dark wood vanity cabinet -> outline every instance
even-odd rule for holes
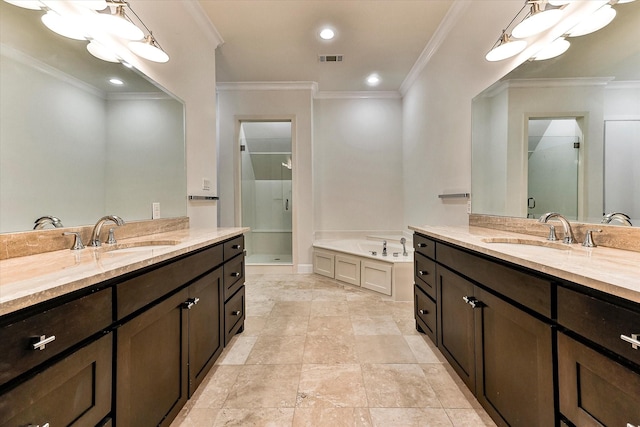
[[[556,407],[554,395],[553,333],[551,320],[552,286],[550,282],[447,244],[428,239],[433,245],[435,264],[434,285],[436,293],[436,342],[446,359],[498,425],[505,426],[556,426]],[[420,304],[421,294],[416,294],[416,309]],[[416,265],[424,265],[418,253]],[[420,277],[416,274],[416,284],[422,286]],[[418,243],[425,240],[425,236],[415,235],[419,238]]]
[[[51,301],[0,318],[0,427],[28,425],[126,426],[146,426],[169,425],[212,367],[228,340],[244,328],[244,243],[242,235],[99,285],[76,296],[66,296],[62,302]],[[234,280],[225,279],[225,272],[241,274],[228,275]]]
[[[632,337],[640,335],[640,305],[605,295],[588,295],[580,291],[558,286],[558,321],[561,331],[558,335],[558,374],[560,405],[560,413],[576,426],[640,426],[640,347],[623,340],[621,336]]]
[[[436,316],[436,284],[435,249],[435,241],[419,235],[414,235],[414,312],[416,324],[416,329],[430,337],[433,342],[437,343]]]

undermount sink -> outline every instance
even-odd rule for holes
[[[500,237],[494,238],[486,238],[481,241],[486,243],[499,244],[526,245],[563,250],[571,249],[570,245],[558,242],[553,241],[539,240],[518,238]]]
[[[156,240],[152,241],[143,241],[131,242],[117,243],[113,245],[104,244],[98,249],[102,252],[116,252],[120,253],[137,252],[154,249],[162,249],[174,246],[181,242],[175,240]]]

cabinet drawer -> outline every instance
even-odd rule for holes
[[[551,319],[551,283],[547,280],[483,258],[441,243],[437,243],[437,262],[446,266],[496,292],[519,303],[527,308],[543,315]]]
[[[239,254],[243,253],[245,248],[244,243],[244,236],[242,235],[223,243],[224,262],[234,257]]]
[[[626,368],[603,355],[559,332],[558,337],[558,371],[560,406],[561,413],[577,426],[585,426],[590,427],[640,425],[640,405],[638,401],[640,394],[640,375]]]
[[[413,240],[414,244],[414,248],[416,252],[428,257],[435,260],[435,256],[436,246],[435,241],[432,240],[422,235],[418,234],[414,234]]]
[[[109,334],[82,348],[13,389],[0,396],[0,427],[38,425],[67,426],[71,425],[86,426],[95,426],[108,415],[111,409],[112,373],[112,334]]]
[[[436,337],[436,304],[428,295],[424,293],[420,287],[416,286],[414,287],[415,293],[414,305],[415,315],[417,323],[435,344],[437,342]]]
[[[640,348],[634,349],[631,344],[621,339],[621,334],[630,337],[634,334],[640,335],[640,312],[635,312],[611,303],[559,286],[557,291],[558,305],[558,322],[563,326],[639,365],[640,365]]]
[[[233,336],[237,333],[242,331],[245,317],[245,289],[243,285],[237,293],[226,302],[224,306],[225,316],[225,345],[227,345]]]
[[[0,342],[0,383],[4,383],[12,379],[109,326],[112,322],[112,292],[110,288],[82,297],[25,319],[5,326],[0,330],[2,338]],[[34,343],[48,339],[51,342],[38,349],[34,349]]]
[[[224,265],[223,269],[224,279],[223,278],[224,286],[224,299],[225,301],[235,293],[244,283],[244,257],[242,256],[231,260]]]
[[[435,262],[424,256],[418,253],[415,253],[414,260],[415,269],[416,285],[420,286],[424,292],[425,292],[434,299],[436,298],[436,279]]]
[[[116,288],[117,302],[117,319],[120,319],[161,298],[210,270],[221,264],[223,259],[223,247],[221,243],[198,252],[185,258],[180,259],[118,284]]]

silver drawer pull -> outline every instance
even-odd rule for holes
[[[44,350],[47,344],[49,344],[54,341],[55,341],[56,337],[55,335],[49,336],[51,337],[46,337],[46,335],[41,335],[38,341],[32,344],[33,348],[33,350]],[[37,339],[39,338],[34,338]]]
[[[421,276],[429,275],[429,272],[427,271],[419,270],[418,273]]]
[[[427,247],[427,244],[425,243],[418,243],[418,245],[417,246],[421,248],[423,248]]]
[[[465,303],[469,304],[472,308],[480,308],[484,306],[484,304],[483,303],[472,296],[465,296],[461,299],[463,299]]]
[[[234,316],[238,316],[241,315],[241,311],[232,311],[232,313],[230,313]]]
[[[39,425],[29,424],[28,427],[50,427],[50,424],[48,423],[46,423],[41,426],[38,424]]]
[[[231,277],[240,277],[241,275],[241,273],[237,272],[233,272],[232,274],[231,272]]]
[[[633,349],[640,349],[640,334],[631,334],[631,336],[621,335],[620,336],[621,339],[631,344]]]
[[[183,303],[183,308],[189,310],[199,302],[199,298],[195,297],[196,298],[191,298],[187,300]]]
[[[232,244],[232,249],[233,249],[237,250],[241,248],[241,245],[235,244],[233,246]]]
[[[425,315],[429,313],[427,310],[421,309],[420,308],[419,313]]]

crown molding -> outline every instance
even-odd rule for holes
[[[314,99],[399,99],[403,96],[397,91],[318,91],[315,95]]]
[[[413,84],[424,69],[432,57],[447,37],[458,20],[464,11],[469,7],[471,2],[466,0],[455,0],[453,4],[447,12],[445,16],[419,57],[400,86],[399,90],[402,96],[406,95],[409,89]]]
[[[197,24],[200,29],[204,31],[205,35],[210,42],[214,44],[214,49],[223,44],[224,44],[224,40],[215,26],[208,17],[207,14],[198,0],[185,0],[183,3],[185,7]]]
[[[607,86],[613,81],[614,77],[571,77],[569,78],[545,78],[523,79],[515,79],[506,81],[505,84],[510,88],[539,88],[574,87],[603,86]]]
[[[318,90],[318,86],[316,82],[216,82],[216,89],[218,92],[231,91],[259,91],[282,90],[307,90],[311,91],[315,94]]]

